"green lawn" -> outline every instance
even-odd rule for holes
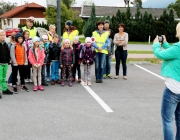
[[[140,51],[132,50],[128,50],[128,53],[131,54],[153,54],[153,51]]]

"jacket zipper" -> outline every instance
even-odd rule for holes
[[[68,48],[67,50],[66,61],[66,65],[68,65]]]

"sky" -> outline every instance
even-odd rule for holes
[[[142,0],[143,4],[143,8],[163,8],[167,7],[170,3],[175,2],[175,0]],[[91,0],[96,4],[94,5],[101,6],[113,6],[124,7],[124,0],[108,0],[104,1],[100,0]],[[46,7],[46,0],[37,0],[39,1],[35,0],[9,0],[11,2],[17,2],[18,4],[19,5],[24,4],[24,1],[28,1],[30,4],[30,2],[34,2],[41,5]],[[74,6],[81,6],[85,0],[76,0],[76,5]],[[7,0],[3,0],[5,1],[7,1]],[[134,0],[129,0],[132,1]],[[0,0],[2,1],[4,1],[2,0]]]

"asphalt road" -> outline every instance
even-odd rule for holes
[[[32,92],[33,86],[32,84],[26,84],[30,91],[29,93],[20,91],[19,94],[9,96],[5,95],[3,97],[0,101],[0,140],[162,140],[162,130],[160,113],[161,99],[164,86],[164,81],[161,79],[133,65],[128,65],[128,80],[123,80],[121,76],[119,79],[106,79],[103,84],[96,84],[94,76],[94,68],[92,68],[92,85],[90,88],[94,93],[100,97],[100,98],[113,112],[108,113],[82,85],[75,82],[72,87],[67,86],[63,87],[57,85],[45,87],[45,91]],[[159,75],[160,73],[160,65],[140,65],[143,67]],[[114,77],[114,65],[112,65],[112,74]],[[122,71],[120,71],[121,75],[122,77]],[[10,73],[10,68],[8,74]],[[83,70],[82,74],[83,77]]]

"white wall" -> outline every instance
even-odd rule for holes
[[[4,25],[3,19],[1,19],[2,23],[2,29],[10,28],[14,27],[18,27],[19,22],[20,24],[20,19],[27,19],[25,18],[13,18],[10,20],[10,24],[8,25]],[[44,18],[35,18],[35,21],[39,21],[39,23],[43,23],[41,22],[47,23],[46,19]]]

